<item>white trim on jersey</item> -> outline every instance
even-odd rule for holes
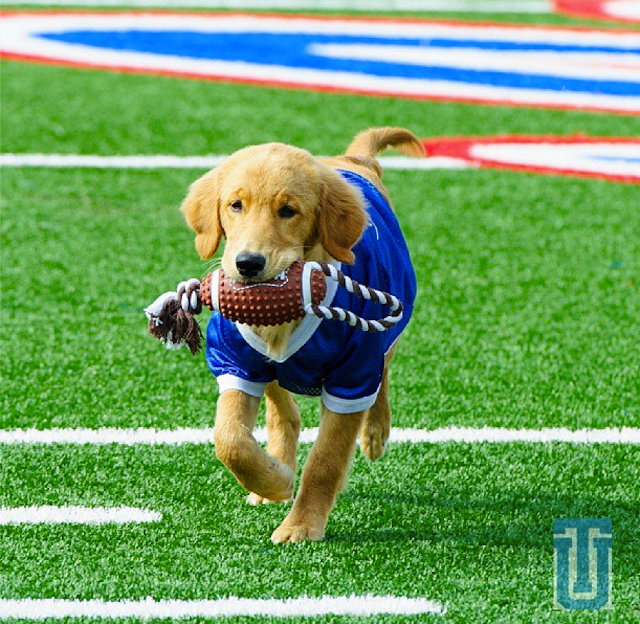
[[[230,374],[223,374],[216,378],[218,383],[220,395],[228,390],[239,390],[245,393],[258,398],[262,397],[269,382],[252,382]]]
[[[379,385],[374,394],[355,399],[347,399],[334,396],[329,393],[323,387],[321,397],[323,405],[330,410],[339,414],[349,414],[365,410],[374,405],[381,387]],[[264,395],[268,382],[252,382],[231,374],[224,374],[216,377],[219,387],[220,396],[223,392],[230,390],[238,390],[255,397],[260,398]]]
[[[242,336],[249,346],[263,355],[276,362],[281,363],[285,361],[305,345],[312,336],[319,326],[323,319],[310,315],[306,315],[303,319],[300,324],[293,332],[290,338],[286,351],[279,357],[268,354],[268,348],[266,342],[261,339],[251,328],[251,326],[236,322],[235,325]],[[327,280],[327,289],[325,297],[320,305],[330,306],[337,290],[338,284],[331,280]],[[341,262],[332,259],[328,262],[339,270],[341,267]]]
[[[373,406],[377,398],[381,386],[379,385],[376,391],[372,394],[365,397],[354,399],[345,399],[329,394],[323,386],[321,397],[322,402],[324,406],[333,412],[340,414],[348,414],[366,410]]]

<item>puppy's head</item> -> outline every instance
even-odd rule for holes
[[[306,151],[279,143],[244,148],[237,152],[221,165],[193,183],[182,205],[182,210],[189,225],[196,233],[196,248],[203,259],[210,258],[216,251],[223,237],[226,241],[222,262],[225,272],[238,281],[264,281],[270,279],[299,259],[304,259],[310,251],[320,245],[335,259],[348,263],[354,260],[352,249],[364,230],[367,220],[362,198],[338,173],[317,161]]]

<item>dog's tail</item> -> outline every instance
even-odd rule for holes
[[[366,130],[357,134],[350,145],[347,149],[345,155],[352,157],[362,157],[374,159],[377,154],[388,147],[394,147],[406,155],[416,157],[425,157],[425,152],[424,147],[414,134],[404,128],[394,127],[381,127]]]

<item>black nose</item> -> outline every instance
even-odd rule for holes
[[[266,258],[262,255],[258,253],[242,252],[236,257],[236,265],[240,274],[245,277],[254,277],[263,270],[266,264]]]

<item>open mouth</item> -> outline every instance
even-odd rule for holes
[[[273,277],[268,279],[261,279],[257,277],[238,280],[234,278],[231,280],[236,284],[238,284],[238,289],[245,290],[259,285],[262,286],[266,286],[276,288],[280,288],[284,286],[289,282],[288,273],[289,268],[286,268]]]

